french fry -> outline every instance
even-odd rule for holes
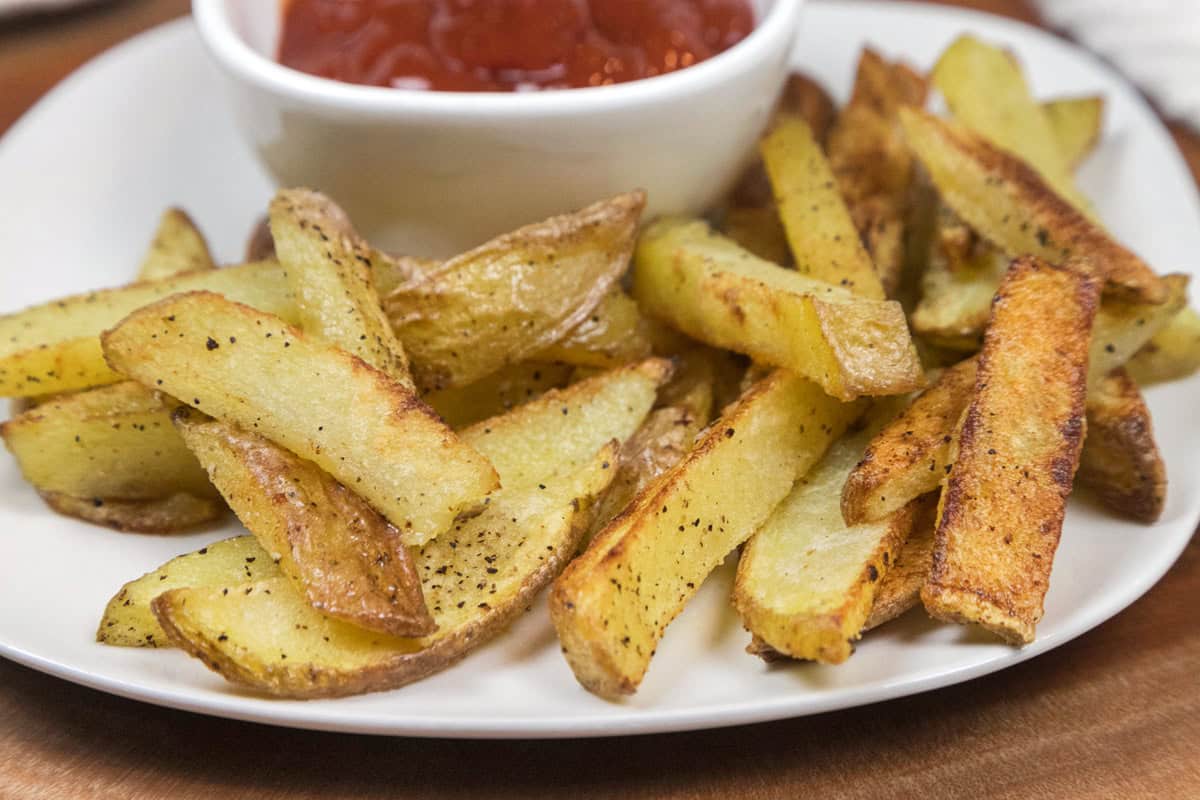
[[[773,204],[762,207],[733,207],[726,212],[722,226],[723,232],[742,247],[761,259],[785,266],[792,265],[793,261],[786,234],[777,209]]]
[[[372,278],[373,252],[354,230],[344,212],[325,196],[305,189],[286,189],[278,192],[270,204],[269,219],[276,253],[285,272],[297,305],[302,329],[329,342],[358,357],[408,387],[413,388],[407,357],[384,312]]]
[[[189,216],[182,209],[171,207],[163,213],[151,244],[139,267],[138,281],[162,280],[185,273],[215,269],[215,264],[203,236]]]
[[[1015,644],[1030,643],[1043,612],[1043,602],[1084,435],[1088,350],[1100,283],[1093,275],[1027,257],[1016,260],[1001,284],[978,364],[975,391],[960,427],[953,463],[941,496],[932,571],[920,595],[927,611],[937,619],[977,624]]]
[[[1200,367],[1200,317],[1194,309],[1185,308],[1172,318],[1170,322],[1139,349],[1127,363],[1129,374],[1140,385],[1145,386],[1160,382],[1179,379],[1195,373]]]
[[[600,202],[572,214],[556,217],[507,234],[446,262],[419,281],[400,286],[385,297],[385,309],[410,358],[414,381],[425,392],[471,383],[507,365],[523,361],[556,342],[583,322],[611,289],[628,266],[645,197],[637,191]]]
[[[760,153],[771,181],[774,196],[797,270],[803,276],[846,288],[856,294],[869,299],[882,300],[885,296],[879,276],[865,248],[835,181],[833,171],[807,123],[800,117],[783,117],[760,143]]]
[[[937,502],[931,494],[928,499],[919,502],[911,534],[894,557],[891,565],[880,581],[870,613],[862,629],[864,633],[897,618],[920,603],[920,590],[929,576],[932,564]]]
[[[555,583],[550,599],[551,613],[566,658],[582,685],[605,698],[635,692],[667,624],[675,618],[706,576],[737,546],[751,535],[790,489],[796,477],[806,471],[861,411],[861,404],[842,404],[827,396],[815,383],[778,370],[751,389],[713,424],[684,458],[641,493],[627,511],[598,533],[585,553],[576,559]]]
[[[549,390],[563,387],[570,381],[574,368],[570,365],[530,361],[512,365],[467,386],[445,389],[427,395],[422,399],[441,416],[451,428],[458,430],[485,419],[502,414],[523,403],[536,399]]]
[[[1101,95],[1057,99],[1043,103],[1042,108],[1049,120],[1057,141],[1060,153],[1070,167],[1075,168],[1093,151],[1102,134],[1105,100]]]
[[[848,526],[884,519],[907,505],[916,498],[940,487],[949,468],[952,434],[973,393],[976,379],[976,361],[973,357],[943,371],[936,381],[907,408],[881,429],[865,448],[861,460],[847,476],[841,494],[841,513]]]
[[[1132,301],[1160,303],[1167,299],[1167,288],[1148,265],[1054,192],[1033,168],[959,125],[906,107],[899,112],[909,144],[929,172],[945,203],[975,230],[1011,256],[1033,255],[1055,264],[1074,257],[1105,280],[1105,292]]]
[[[1054,126],[1046,110],[1033,99],[1018,64],[1009,52],[982,42],[970,35],[962,35],[942,53],[932,72],[932,80],[944,97],[955,118],[999,148],[1020,158],[1039,174],[1052,191],[1087,216],[1092,216],[1090,203],[1074,184],[1070,162],[1061,146]]]
[[[991,301],[1011,260],[1006,255],[992,247],[982,243],[955,257],[948,253],[945,245],[940,242],[935,245],[921,283],[921,297],[910,317],[913,330],[926,340],[942,347],[968,352],[977,350],[990,313]]]
[[[646,322],[633,299],[622,290],[614,289],[607,294],[589,315],[563,338],[532,356],[535,361],[607,368],[619,366],[646,358],[651,354],[651,344]]]
[[[278,566],[253,536],[244,535],[222,540],[172,559],[156,569],[124,585],[108,603],[96,632],[96,641],[113,646],[140,647],[173,647],[152,613],[150,605],[154,598],[166,591],[181,587],[235,586],[245,582],[265,580],[281,576]]]
[[[39,491],[39,494],[49,507],[60,514],[120,531],[159,534],[182,532],[213,521],[221,517],[227,509],[220,501],[209,497],[201,497],[181,492],[158,498],[128,500],[96,497],[77,497],[49,491]]]
[[[747,354],[766,364],[784,367],[819,383],[831,395],[847,401],[863,395],[901,394],[922,386],[923,376],[901,307],[895,302],[869,300],[758,259],[731,241],[712,232],[704,222],[670,219],[654,223],[643,232],[635,258],[634,295],[646,313],[659,317],[696,339]]]
[[[459,515],[477,512],[485,495],[497,487],[497,475],[484,457],[462,442],[404,386],[341,349],[309,337],[278,318],[211,293],[197,292],[169,298],[133,313],[103,336],[104,352],[113,368],[215,417],[264,436],[323,469],[358,494],[402,531],[406,544],[422,544],[449,528]]]
[[[182,407],[172,416],[176,427],[234,511],[313,609],[359,627],[396,636],[420,636],[432,632],[434,624],[421,595],[420,580],[399,531],[355,494],[315,465],[296,456],[260,436]]]
[[[1120,301],[1106,297],[1096,315],[1089,359],[1089,384],[1094,384],[1128,361],[1160,332],[1167,328],[1186,306],[1189,280],[1187,275],[1171,274],[1161,278],[1167,296],[1162,303],[1141,303]]]
[[[1118,513],[1151,524],[1161,516],[1165,504],[1167,485],[1166,469],[1154,437],[1150,413],[1137,385],[1124,369],[1117,369],[1100,381],[1091,385],[1087,400],[1087,431],[1077,476],[1079,483],[1092,489],[1106,507]]]
[[[15,397],[45,395],[118,382],[123,379],[105,363],[100,344],[100,334],[135,310],[174,294],[198,290],[211,291],[295,323],[298,312],[278,263],[264,262],[185,274],[159,281],[139,283],[121,288],[95,291],[55,301],[0,317],[0,396]]]
[[[884,401],[869,411],[864,428],[835,442],[816,465],[804,475],[742,549],[732,600],[745,626],[758,641],[754,649],[761,650],[763,644],[788,657],[834,664],[845,662],[851,653],[871,610],[879,583],[912,530],[917,505],[910,503],[875,522],[847,526],[841,514],[841,487],[874,435],[904,404]]]

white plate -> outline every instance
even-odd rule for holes
[[[1162,521],[1151,528],[1110,519],[1080,499],[1071,503],[1038,641],[1018,651],[960,627],[935,625],[916,612],[869,635],[846,665],[768,667],[743,652],[747,637],[728,608],[729,568],[714,577],[669,631],[638,695],[621,704],[603,702],[579,688],[560,655],[542,603],[510,632],[447,672],[401,690],[346,699],[303,702],[269,700],[242,693],[180,652],[110,648],[93,643],[94,627],[107,600],[119,586],[171,557],[237,531],[236,527],[176,537],[127,535],[73,522],[48,512],[6,457],[0,463],[0,654],[43,671],[112,693],[199,712],[289,726],[370,733],[467,737],[569,737],[697,729],[811,714],[924,691],[990,673],[1056,647],[1107,619],[1148,590],[1177,558],[1200,518],[1200,417],[1193,408],[1200,378],[1148,392],[1173,484]],[[222,259],[237,260],[250,224],[264,208],[271,188],[228,122],[217,78],[186,19],[155,30],[100,57],[60,85],[0,142],[0,241],[3,245],[0,303],[5,311],[74,291],[128,281],[163,206],[179,203],[195,214]],[[1103,143],[1082,172],[1082,182],[1112,230],[1162,269],[1188,270],[1200,248],[1200,210],[1194,185],[1166,132],[1134,90],[1095,59],[1046,33],[991,17],[941,8],[865,3],[814,4],[807,9],[796,62],[845,98],[859,50],[866,42],[925,68],[954,36],[966,30],[1012,46],[1027,66],[1038,95],[1100,91],[1108,97],[1108,125]]]

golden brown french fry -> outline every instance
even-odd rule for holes
[[[1181,274],[1170,274],[1161,279],[1167,296],[1162,303],[1143,303],[1119,301],[1106,297],[1096,315],[1089,360],[1089,383],[1095,383],[1128,361],[1157,334],[1167,328],[1186,306],[1189,277]]]
[[[900,112],[908,142],[928,170],[947,205],[978,232],[1013,257],[1028,254],[1059,264],[1072,257],[1105,280],[1105,292],[1133,301],[1161,304],[1167,297],[1167,288],[1149,266],[1055,193],[1030,166],[959,125],[907,107]]]
[[[942,492],[931,575],[922,590],[922,601],[931,615],[949,622],[976,623],[1015,644],[1030,643],[1043,612],[1043,602],[1085,431],[1084,403],[1087,390],[1087,355],[1100,285],[1096,277],[1067,267],[1055,267],[1030,256],[1015,261],[1000,287],[978,364],[975,391],[960,427],[953,464]]]
[[[892,564],[880,581],[870,613],[862,629],[864,633],[900,616],[920,603],[920,590],[928,578],[932,566],[934,535],[937,507],[936,496],[931,495],[918,503],[916,517],[910,535],[893,559]]]
[[[884,401],[869,411],[863,428],[835,442],[817,465],[803,475],[741,551],[732,600],[747,630],[758,640],[753,649],[758,652],[764,644],[786,657],[836,664],[847,660],[872,608],[879,583],[912,530],[916,508],[913,502],[875,522],[847,526],[840,511],[841,487],[875,433],[903,407],[903,402]]]
[[[1151,524],[1160,517],[1165,504],[1167,485],[1166,469],[1154,437],[1150,413],[1137,385],[1124,369],[1118,369],[1090,387],[1087,402],[1087,431],[1077,476],[1079,483],[1092,489],[1104,505],[1114,512]]]
[[[298,315],[283,273],[277,263],[265,262],[184,274],[160,281],[139,283],[116,289],[93,291],[0,316],[0,396],[17,397],[50,394],[118,382],[123,378],[106,365],[100,345],[100,334],[137,309],[173,294],[199,290],[212,291],[294,323]]]
[[[800,117],[782,117],[760,143],[760,153],[771,181],[774,196],[797,270],[801,275],[845,288],[867,299],[881,300],[885,297],[883,287],[838,188],[832,169],[807,123]]]
[[[866,447],[861,460],[846,478],[841,496],[841,512],[846,523],[852,525],[884,519],[920,496],[939,488],[950,466],[949,454],[952,435],[974,391],[976,376],[976,360],[971,358],[943,371],[936,381],[896,418],[882,428]]]
[[[1041,104],[1055,134],[1060,153],[1070,167],[1075,168],[1093,151],[1101,136],[1105,106],[1105,100],[1102,94],[1056,99]]]
[[[928,265],[921,282],[921,297],[911,315],[910,321],[915,332],[928,341],[942,347],[968,352],[977,350],[989,316],[991,301],[1010,262],[1009,257],[987,244],[968,245],[965,252],[951,253],[943,237],[939,236],[933,247]]]
[[[531,361],[512,365],[467,386],[446,389],[426,395],[423,400],[441,416],[451,428],[458,430],[485,419],[502,414],[526,402],[536,399],[549,390],[565,386],[571,379],[574,367],[566,364],[547,363]]]
[[[971,35],[963,35],[954,41],[940,57],[932,72],[932,80],[945,98],[955,118],[999,148],[1021,159],[1040,175],[1050,189],[1085,215],[1092,216],[1089,201],[1075,186],[1070,163],[1061,146],[1054,126],[1044,108],[1033,99],[1016,60],[1005,50],[982,42]]]
[[[497,475],[485,458],[463,442],[404,386],[341,349],[309,337],[275,317],[210,293],[199,292],[175,296],[138,310],[103,335],[104,352],[112,367],[203,412],[264,436],[323,469],[358,494],[401,530],[407,544],[422,544],[448,529],[459,515],[478,511],[485,495],[497,487]]]
[[[142,261],[138,274],[138,281],[149,281],[165,279],[188,272],[211,270],[216,267],[203,236],[189,216],[182,209],[171,207],[163,213],[149,249]]]
[[[77,497],[49,491],[39,491],[39,494],[49,507],[60,514],[125,532],[153,533],[165,534],[185,531],[219,519],[227,509],[219,500],[181,492],[158,498],[129,500],[94,497]]]
[[[398,636],[419,636],[431,633],[435,625],[421,595],[420,580],[399,531],[355,494],[314,464],[300,458],[256,434],[197,413],[183,405],[173,415],[175,425],[235,513],[314,609],[362,628]]]
[[[608,199],[574,213],[553,218],[509,233],[442,264],[421,280],[398,287],[384,298],[388,317],[409,355],[415,382],[424,392],[468,384],[512,363],[523,361],[558,341],[587,318],[628,267],[645,198],[640,191]]]
[[[586,318],[563,338],[532,356],[535,361],[607,368],[619,366],[646,358],[651,354],[651,344],[646,322],[633,299],[622,290],[614,289],[608,293]]]
[[[374,253],[354,230],[344,212],[326,196],[306,189],[285,189],[277,192],[270,205],[269,218],[275,249],[297,304],[302,329],[351,353],[412,389],[407,357],[384,312],[372,278]]]
[[[1172,318],[1170,322],[1139,349],[1127,364],[1130,375],[1142,386],[1183,378],[1195,373],[1200,367],[1200,317],[1194,309],[1185,308]]]
[[[565,655],[578,680],[591,691],[607,698],[632,693],[640,682],[666,626],[675,618],[706,576],[738,545],[751,535],[790,489],[795,479],[819,459],[828,446],[861,411],[860,404],[842,404],[827,396],[815,383],[778,370],[751,389],[713,424],[686,456],[640,494],[627,511],[602,530],[556,582],[551,597],[551,613]]]
[[[151,600],[166,591],[180,587],[235,586],[245,582],[263,580],[282,576],[278,567],[253,536],[239,536],[217,542],[172,559],[156,569],[124,585],[108,603],[96,634],[96,641],[109,645],[135,647],[172,647],[150,609]]]
[[[902,394],[922,386],[924,377],[899,303],[866,299],[756,258],[700,221],[665,219],[652,224],[642,234],[637,250],[633,294],[646,313],[658,316],[689,335],[713,345],[743,352],[766,364],[784,367],[819,383],[830,394],[846,401],[864,395]]]

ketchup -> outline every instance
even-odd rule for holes
[[[279,62],[306,73],[346,82],[376,86],[447,91],[520,91],[599,86],[646,78],[682,69],[718,54],[745,38],[753,28],[754,16],[747,0],[285,0]]]

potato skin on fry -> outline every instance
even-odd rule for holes
[[[169,534],[185,531],[216,520],[226,512],[224,505],[211,497],[199,497],[183,492],[160,498],[128,500],[121,499],[83,498],[47,491],[38,492],[49,507],[62,515],[125,532]]]
[[[978,624],[1017,645],[1032,641],[1043,612],[1043,602],[1086,427],[1084,408],[1087,385],[1087,354],[1100,286],[1094,276],[1027,257],[1016,260],[1001,285],[978,364],[975,391],[960,428],[954,462],[942,492],[932,571],[920,595],[931,616],[948,621]]]
[[[861,412],[861,404],[839,404],[811,382],[783,371],[776,371],[756,385],[722,415],[697,442],[687,456],[650,485],[594,539],[586,552],[574,561],[555,583],[550,600],[551,615],[567,660],[582,686],[603,697],[613,698],[636,691],[663,632],[708,575],[732,549],[749,537],[790,489],[796,477],[817,461],[833,439]]]
[[[421,594],[420,581],[399,531],[352,492],[315,465],[296,456],[260,436],[182,407],[173,414],[173,422],[243,524],[252,532],[313,609],[363,628],[398,636],[420,636],[432,632],[435,626]]]
[[[1145,523],[1152,523],[1161,516],[1165,504],[1167,485],[1166,469],[1155,440],[1150,412],[1138,387],[1125,369],[1118,369],[1090,388],[1087,403],[1087,431],[1077,476],[1079,483],[1092,489],[1108,509]]]
[[[869,615],[862,629],[864,633],[900,616],[920,603],[920,591],[929,576],[932,565],[933,547],[937,513],[937,497],[931,493],[919,502],[917,513],[910,535],[893,559],[893,563],[881,580]]]
[[[261,434],[320,467],[361,496],[402,531],[407,544],[422,544],[449,528],[457,516],[479,510],[484,496],[498,485],[497,474],[485,458],[463,442],[403,385],[344,351],[309,337],[280,319],[208,292],[179,295],[136,311],[102,337],[109,364],[203,412]]]
[[[938,488],[943,481],[950,461],[951,435],[972,396],[976,378],[976,362],[973,357],[943,371],[936,381],[894,420],[883,428],[868,445],[861,460],[848,477],[842,490],[841,509],[846,523],[851,525],[882,519],[921,495]]]
[[[1104,292],[1147,303],[1161,303],[1167,299],[1167,289],[1148,264],[1115,240],[1049,187],[1033,168],[958,124],[906,107],[900,113],[908,142],[931,175],[945,202],[969,225],[1013,257],[1029,254],[1059,264],[1070,258],[1080,259],[1105,280]]]

